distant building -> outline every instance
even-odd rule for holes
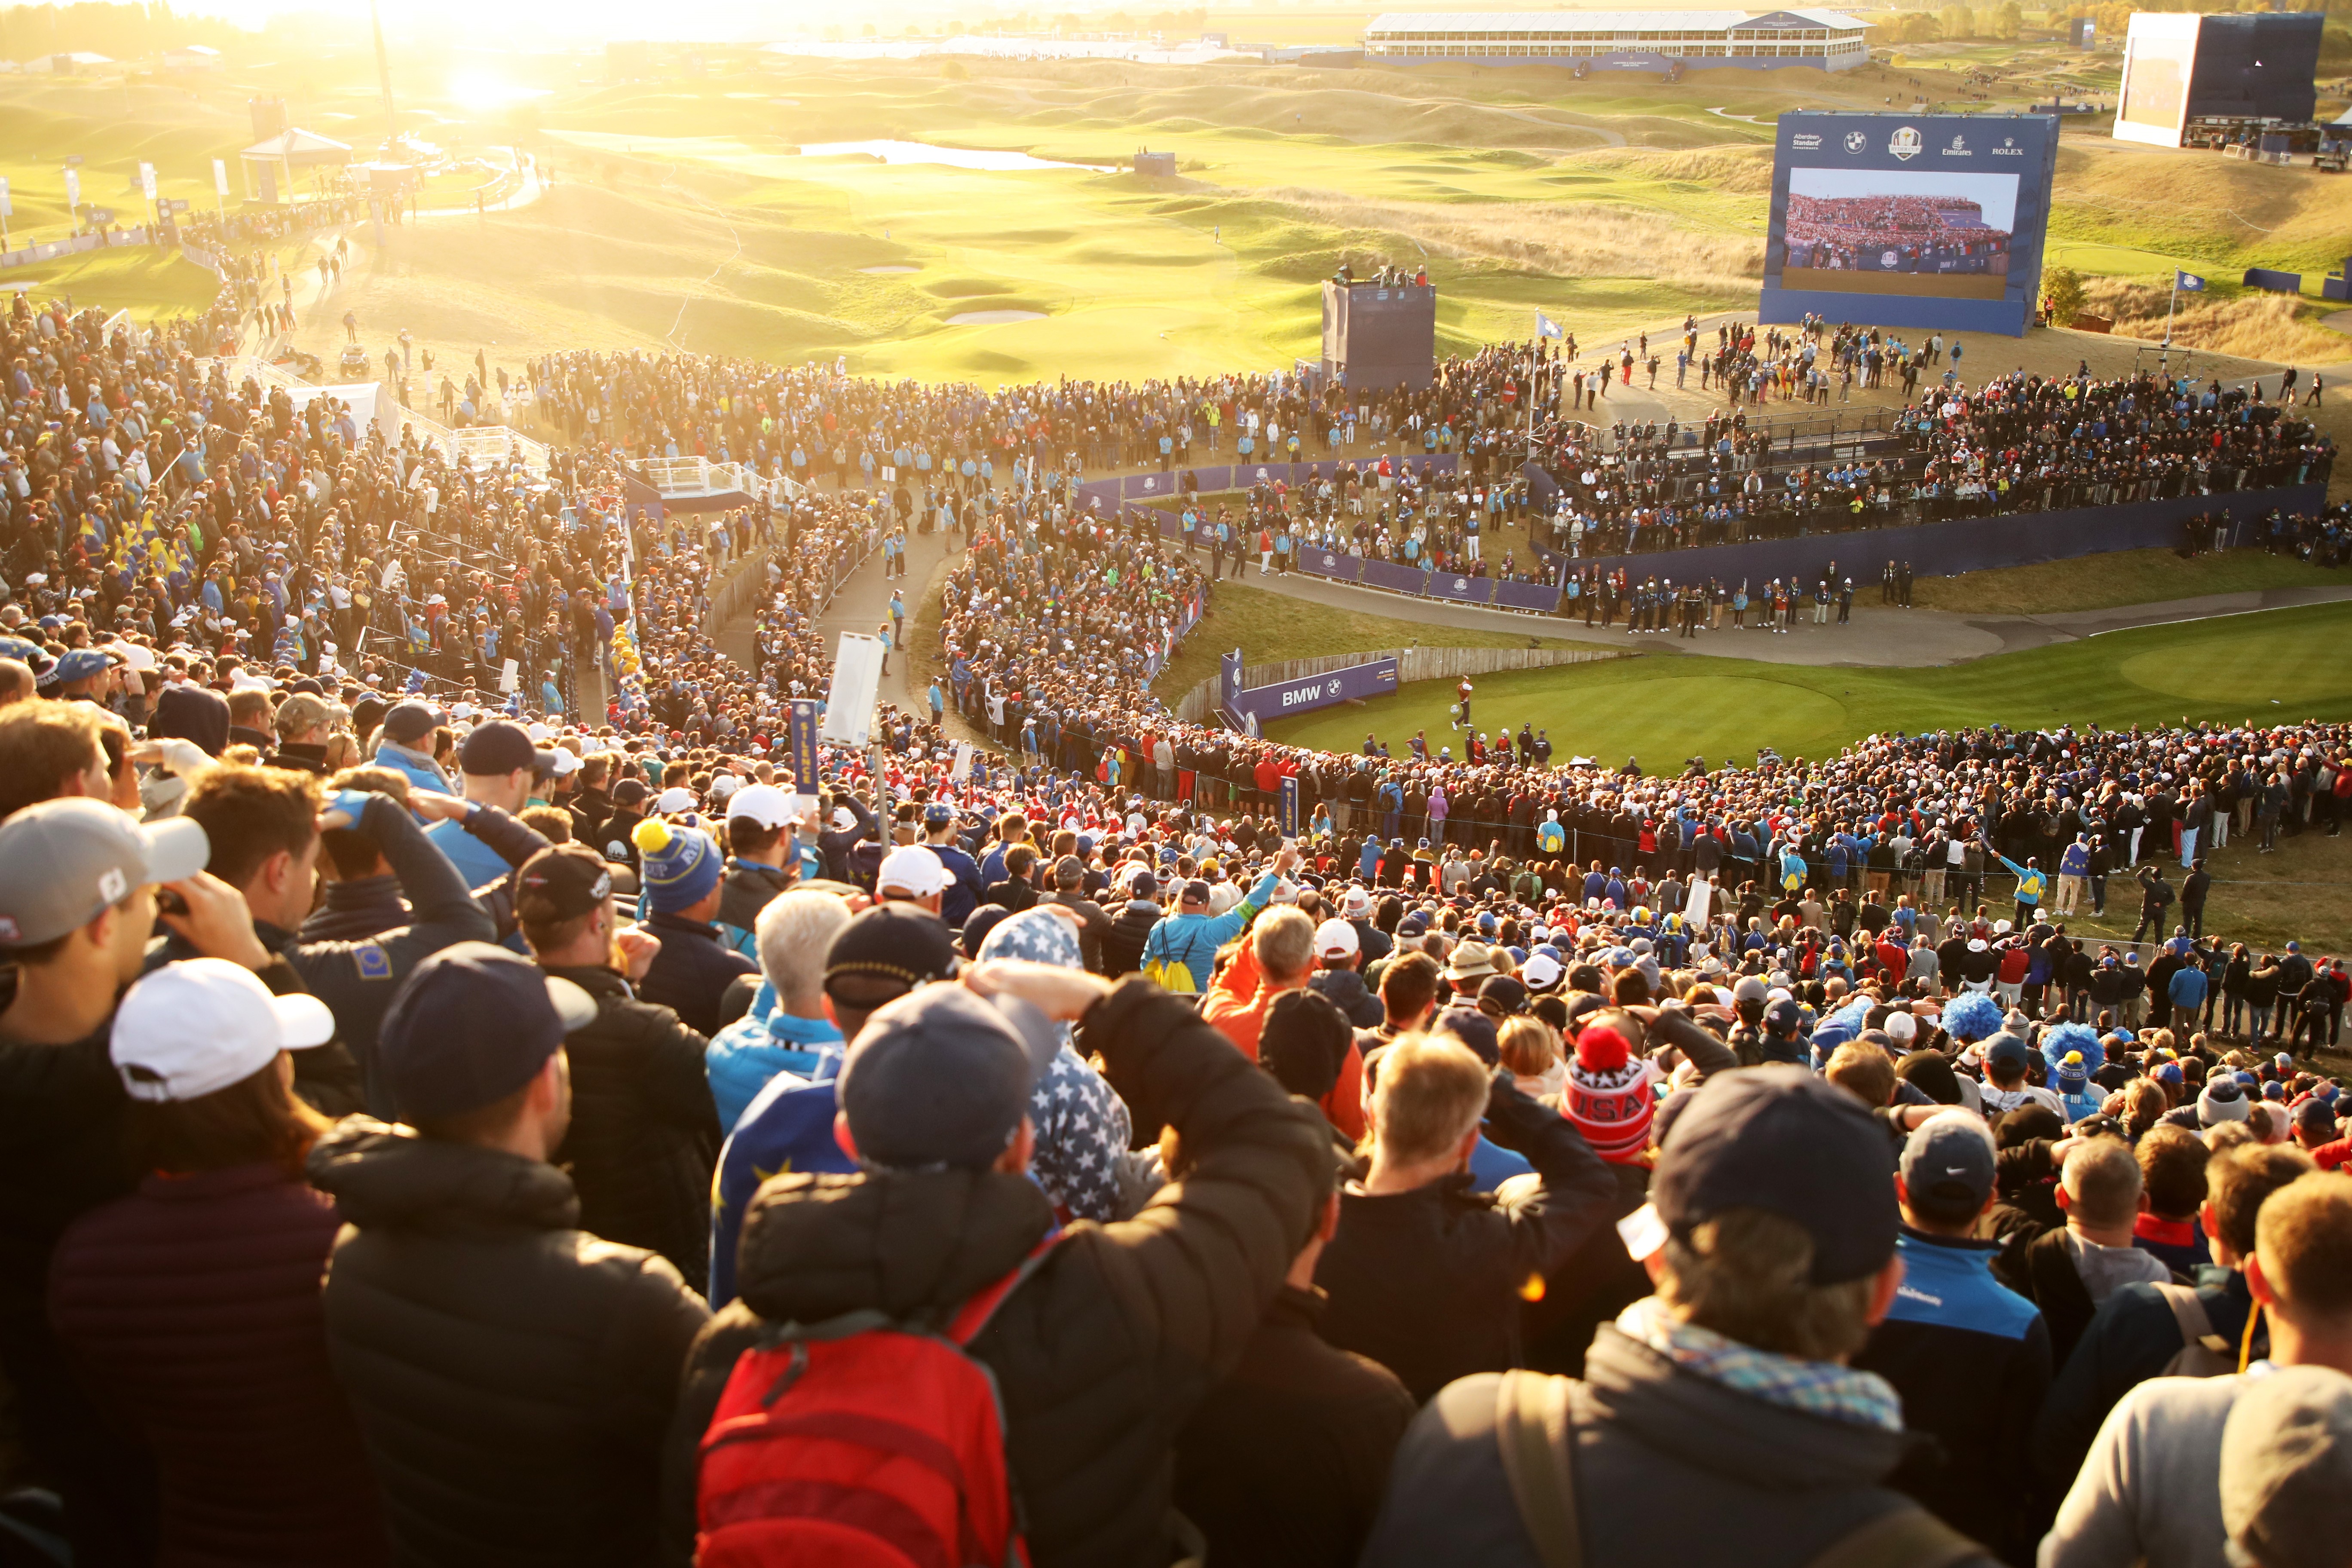
[[[1584,68],[1661,71],[1727,68],[1766,69],[1804,66],[1835,72],[1866,63],[1865,23],[1856,17],[1827,10],[1592,12],[1565,10],[1530,13],[1388,13],[1375,17],[1363,35],[1367,63],[1412,64],[1438,59],[1457,59],[1489,65],[1555,64]]]
[[[162,61],[165,68],[176,71],[217,71],[224,68],[225,62],[221,51],[209,46],[194,44],[173,47],[163,52]]]

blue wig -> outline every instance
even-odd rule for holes
[[[1979,1041],[2000,1032],[2003,1026],[2004,1013],[1990,995],[1975,993],[1967,993],[1954,999],[1942,1012],[1942,1025],[1948,1035],[1957,1040]]]
[[[2059,1088],[2059,1068],[2070,1052],[2081,1052],[2086,1076],[2095,1075],[2105,1064],[2105,1052],[2096,1030],[2089,1026],[2072,1022],[2057,1026],[2045,1034],[2040,1046],[2048,1069],[2046,1087],[2054,1090]]]

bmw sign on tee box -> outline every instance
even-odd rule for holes
[[[1346,701],[1392,694],[1398,688],[1399,663],[1395,658],[1389,658],[1244,690],[1234,686],[1235,700],[1230,704],[1238,714],[1255,716],[1261,723]]]
[[[2034,317],[2058,139],[2056,116],[1933,116],[1790,112],[1780,116],[1760,320],[1792,324],[1812,312],[1834,321],[1930,330],[2022,334]]]

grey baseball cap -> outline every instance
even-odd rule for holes
[[[203,870],[209,860],[209,840],[202,825],[184,817],[142,825],[114,806],[87,798],[65,798],[38,803],[19,811],[0,824],[0,948],[26,947],[47,942],[82,927],[138,887],[183,879]]]
[[[1039,1009],[1008,995],[983,998],[960,984],[940,982],[924,985],[875,1011],[852,1045],[837,1075],[836,1094],[860,1159],[874,1165],[904,1170],[940,1167],[982,1170],[994,1163],[1012,1143],[1034,1087],[1059,1053],[1059,1033]]]
[[[2264,1377],[2247,1379],[2228,1416],[2219,1454],[2219,1489],[2231,1563],[2263,1568],[2331,1568],[2344,1560],[2347,1531],[2352,1531],[2352,1379],[2328,1366],[2305,1365],[2279,1368]]]

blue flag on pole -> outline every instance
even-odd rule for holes
[[[422,691],[425,687],[426,679],[425,673],[420,668],[412,668],[406,681],[405,690],[412,694]]]
[[[1560,339],[1563,335],[1561,328],[1542,312],[1538,311],[1536,318],[1536,328],[1538,338]]]
[[[2175,288],[2183,291],[2204,291],[2206,285],[2205,278],[2177,269]]]

